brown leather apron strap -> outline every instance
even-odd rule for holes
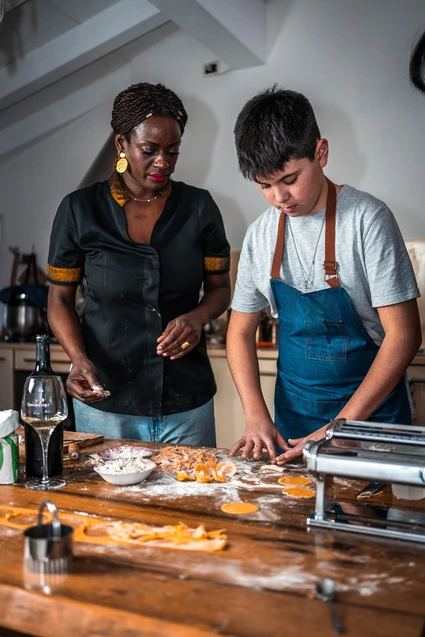
[[[337,271],[337,263],[335,259],[335,243],[336,221],[336,190],[335,185],[331,181],[327,179],[328,185],[326,208],[325,235],[325,260],[323,265],[324,271],[324,279],[331,288],[340,287]],[[283,258],[285,229],[285,214],[280,212],[277,236],[271,274],[271,279],[280,279],[280,270]]]
[[[274,256],[271,273],[271,279],[280,279],[280,270],[283,258],[284,245],[285,225],[285,215],[281,210],[279,220],[277,237]]]
[[[336,189],[334,184],[327,178],[328,188],[326,210],[325,235],[325,260],[323,265],[324,271],[324,280],[332,288],[340,287],[337,271],[337,263],[335,259],[335,240],[336,218]]]

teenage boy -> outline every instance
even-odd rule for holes
[[[241,254],[227,339],[228,362],[243,406],[246,423],[244,435],[233,447],[231,455],[242,449],[242,457],[259,458],[265,446],[273,463],[283,464],[301,453],[306,440],[323,438],[328,422],[334,418],[407,424],[411,422],[410,401],[404,373],[421,343],[421,332],[416,298],[419,294],[411,264],[395,219],[386,205],[374,197],[347,185],[335,185],[322,173],[328,159],[328,141],[321,137],[311,104],[304,95],[274,86],[248,101],[239,115],[234,130],[239,166],[243,176],[256,182],[270,206],[248,229]],[[269,305],[279,321],[279,353],[275,394],[275,424],[268,411],[261,392],[255,338],[261,310]],[[284,451],[276,458],[276,446]]]

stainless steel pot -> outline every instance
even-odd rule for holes
[[[12,304],[8,304],[4,306],[3,317],[3,326],[9,336],[14,337],[26,337],[33,336],[42,330],[44,324],[42,310],[41,308],[34,305],[28,301],[25,294],[21,294],[22,299],[18,299]]]

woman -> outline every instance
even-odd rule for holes
[[[98,183],[70,194],[61,203],[53,225],[49,256],[48,275],[50,283],[48,317],[52,330],[73,363],[66,388],[74,398],[77,431],[102,433],[107,436],[199,445],[215,446],[213,399],[216,388],[206,349],[203,327],[226,310],[230,303],[229,250],[219,209],[208,192],[170,179],[177,161],[187,117],[183,104],[175,93],[163,86],[143,83],[131,86],[115,98],[111,121],[118,155],[115,170],[108,182]],[[88,289],[83,319],[81,326],[75,310],[76,289],[84,276]]]

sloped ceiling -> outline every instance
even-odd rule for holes
[[[156,30],[159,38],[169,32],[165,25],[184,29],[205,46],[230,69],[244,68],[264,63],[266,34],[266,3],[261,0],[140,0],[6,0],[6,12],[0,27],[0,157],[24,147],[39,136],[52,131],[100,104],[116,79],[116,83],[122,85],[122,69],[112,55],[118,49]],[[81,90],[69,92],[66,79],[78,71],[83,79]]]
[[[4,19],[0,26],[0,68],[10,65],[17,65],[18,60],[25,57],[39,47],[61,36],[73,28],[95,16],[120,1],[117,0],[6,0],[5,5],[6,11]]]

